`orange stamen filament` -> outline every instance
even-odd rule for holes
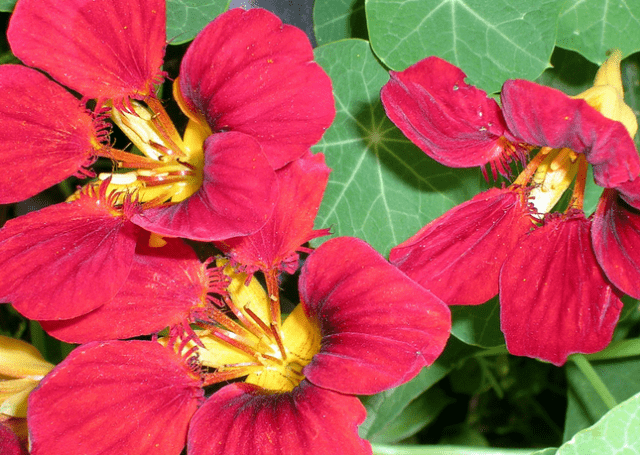
[[[525,186],[536,172],[538,168],[543,161],[552,150],[554,150],[549,147],[542,147],[533,159],[529,162],[524,170],[520,174],[513,183],[514,185],[521,186]]]
[[[584,205],[584,197],[588,168],[588,164],[584,155],[580,154],[577,158],[578,169],[576,177],[576,181],[570,201],[567,210],[572,209],[582,210]]]

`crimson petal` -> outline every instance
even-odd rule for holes
[[[309,256],[302,270],[299,283],[301,299],[309,319],[319,327],[322,338],[320,351],[303,370],[305,377],[315,385],[348,394],[373,394],[401,384],[411,379],[426,365],[433,363],[443,349],[449,336],[451,323],[449,308],[441,301],[390,264],[366,243],[356,238],[341,237],[327,241]]]
[[[323,153],[314,156],[308,155],[289,164],[276,172],[280,193],[272,216],[267,223],[257,232],[248,236],[232,238],[217,244],[224,252],[229,253],[233,261],[246,267],[249,272],[259,269],[265,271],[276,268],[292,273],[297,269],[298,259],[296,252],[303,244],[316,237],[329,234],[328,230],[313,230],[314,221],[329,177],[330,170],[325,164]]]
[[[640,212],[629,207],[618,197],[616,190],[606,189],[603,193],[593,218],[591,235],[596,256],[608,279],[617,287],[625,293],[640,300]]]
[[[610,341],[622,307],[618,292],[608,282],[597,261],[591,245],[590,224],[582,212],[573,211],[566,215],[552,217],[545,220],[545,224],[521,240],[503,266],[500,276],[501,322],[508,349],[512,354],[539,358],[560,366],[565,363],[568,355],[576,352],[593,353],[606,347]]]
[[[365,420],[365,409],[357,398],[321,389],[304,381],[290,393],[268,394],[256,386],[244,383],[231,384],[216,392],[195,414],[189,429],[188,444],[188,455],[269,455],[292,454],[353,455],[372,454],[370,444],[358,437],[357,426]]]
[[[28,455],[27,451],[22,445],[17,435],[7,426],[5,426],[0,420],[0,455]]]
[[[203,398],[200,380],[175,353],[157,343],[144,341],[114,341],[102,343],[93,342],[79,347],[51,372],[30,395],[28,410],[29,429],[33,455],[68,454],[100,455],[106,453],[136,455],[179,455],[185,445],[188,423]]]
[[[147,234],[139,240],[129,275],[123,285],[113,299],[89,313],[80,317],[62,321],[41,321],[42,327],[51,335],[65,342],[76,343],[129,338],[154,333],[187,320],[192,308],[204,305],[203,299],[207,292],[207,276],[193,249],[179,239],[166,238],[167,245],[160,247],[149,247]]]
[[[166,10],[164,0],[133,0],[129,1],[97,0],[20,0],[11,18],[7,34],[13,53],[26,64],[44,70],[59,82],[89,98],[120,100],[129,96],[140,98],[152,92],[152,82],[159,82],[166,41]]]
[[[72,175],[91,162],[97,135],[92,119],[85,111],[80,102],[63,88],[40,73],[32,69],[16,65],[1,65],[0,70],[0,90],[4,99],[0,106],[0,120],[2,124],[0,131],[0,166],[3,170],[3,180],[0,191],[0,204],[7,204],[28,198]]]
[[[450,305],[477,305],[485,302],[497,294],[500,268],[517,241],[533,227],[532,219],[527,208],[526,196],[521,190],[503,189],[491,189],[477,195],[472,199],[452,209],[427,225],[411,238],[391,250],[390,261],[410,277]]]
[[[200,189],[186,200],[172,206],[146,210],[132,218],[133,222],[146,229],[159,234],[201,241],[209,241],[220,240],[255,232],[266,223],[272,213],[278,193],[276,174],[267,161],[257,141],[248,135],[236,132],[213,134],[207,138],[204,145],[205,154],[204,180]]]
[[[263,9],[242,10],[237,8],[220,15],[197,36],[182,60],[180,75],[180,88],[184,99],[191,110],[204,114],[214,131],[239,131],[253,136],[260,142],[271,165],[276,169],[301,156],[318,141],[335,116],[335,110],[330,78],[314,60],[312,48],[305,32],[295,27],[283,24],[277,16]]]
[[[134,254],[136,242],[140,229],[122,216],[112,213],[103,200],[84,195],[79,199],[70,203],[56,204],[9,221],[0,231],[0,301],[9,302],[24,316],[37,320],[67,319],[88,313],[111,299],[121,287],[129,272]]]
[[[436,161],[450,167],[468,167],[481,166],[501,158],[505,142],[503,136],[507,129],[498,104],[483,91],[465,83],[466,74],[455,66],[437,57],[429,57],[400,72],[390,71],[391,79],[381,90],[381,98],[388,116],[399,129],[415,144]]]
[[[525,141],[531,144],[556,148],[566,147],[580,153],[584,153],[589,163],[593,164],[594,178],[599,187],[612,187],[633,179],[640,174],[640,159],[632,139],[622,123],[607,118],[581,99],[573,99],[558,90],[523,80],[509,80],[503,85],[501,97],[505,119],[510,130]]]

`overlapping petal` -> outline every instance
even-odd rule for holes
[[[618,291],[610,284],[601,269],[591,246],[590,224],[582,212],[573,211],[565,215],[549,217],[545,224],[522,239],[504,264],[500,277],[501,327],[510,353],[543,359],[559,366],[565,363],[568,355],[576,352],[593,353],[606,347],[610,341],[622,307]]]
[[[91,162],[97,142],[95,129],[92,119],[85,111],[80,102],[63,88],[40,73],[32,69],[16,65],[1,65],[0,70],[0,89],[3,98],[0,104],[0,120],[2,124],[0,131],[0,166],[3,171],[3,180],[0,189],[0,205],[22,200],[30,197],[76,173],[79,169]]]
[[[128,338],[155,333],[169,326],[179,324],[188,318],[191,309],[204,306],[207,289],[207,277],[202,263],[198,260],[194,251],[180,239],[166,239],[166,245],[159,247],[150,247],[145,234],[139,241],[130,271],[123,285],[113,299],[89,313],[72,319],[60,321],[41,321],[42,327],[51,335],[63,341],[74,343]]]
[[[371,454],[370,444],[358,437],[357,426],[365,420],[365,409],[357,398],[322,389],[303,381],[293,392],[277,394],[266,394],[254,385],[242,383],[228,385],[214,394],[194,415],[189,431],[188,455],[269,455],[314,453],[326,455],[362,455]]]
[[[459,205],[427,225],[411,238],[391,250],[390,261],[410,277],[450,305],[472,305],[484,303],[498,293],[498,279],[501,266],[519,239],[534,226],[529,209],[525,192],[521,189],[490,189]]]
[[[103,198],[84,195],[72,202],[54,205],[7,222],[0,232],[0,268],[4,271],[0,275],[0,301],[11,303],[20,313],[29,318],[38,320],[69,319],[89,312],[109,301],[117,292],[127,276],[130,270],[140,229],[120,214],[113,212]]]
[[[303,155],[311,145],[317,142],[333,120],[335,112],[330,80],[320,66],[315,63],[310,42],[302,30],[282,23],[275,15],[263,9],[233,9],[215,19],[196,38],[182,60],[180,75],[180,90],[189,110],[204,115],[213,131],[239,131],[253,136],[259,141],[271,165],[276,169]]]
[[[113,341],[101,343],[89,343],[76,349],[42,381],[40,385],[30,396],[28,417],[33,455],[48,455],[56,453],[95,455],[110,453],[134,455],[179,455],[185,445],[188,423],[203,398],[199,378],[185,366],[181,358],[170,350],[157,343],[144,341]]]
[[[310,255],[302,270],[299,283],[301,301],[310,320],[319,326],[322,338],[320,351],[302,371],[307,379],[315,385],[348,394],[373,394],[410,380],[426,365],[431,364],[442,351],[449,336],[451,322],[449,309],[443,302],[390,264],[366,243],[356,238],[341,237],[327,241]]]
[[[266,270],[277,269],[292,272],[297,269],[298,263],[296,251],[305,243],[316,237],[329,234],[328,230],[314,230],[313,226],[331,170],[324,164],[324,154],[313,155],[309,154],[276,171],[278,180],[279,196],[273,214],[265,226],[255,233],[247,236],[228,239],[217,244],[233,261],[246,267],[250,270],[257,269]]]
[[[163,235],[188,238],[193,240],[206,241],[220,240],[255,232],[265,224],[271,215],[277,199],[278,187],[275,173],[261,150],[260,144],[250,136],[237,132],[227,132],[210,135],[206,140],[204,146],[205,160],[202,185],[200,189],[183,202],[167,207],[148,209],[132,218],[133,222],[150,231]]]
[[[483,91],[465,83],[466,74],[455,66],[437,57],[429,57],[400,72],[390,71],[391,79],[382,89],[381,98],[388,116],[408,138],[428,155],[440,163],[454,168],[481,166],[501,158],[506,142],[504,137],[506,126],[498,104]]]
[[[18,437],[10,428],[4,425],[0,421],[0,455],[28,455],[27,449],[22,446]]]
[[[633,141],[623,124],[605,117],[582,99],[573,99],[555,89],[524,80],[508,80],[503,87],[501,97],[505,119],[510,130],[525,141],[531,144],[556,148],[567,147],[579,153],[584,153],[588,161],[593,166],[595,182],[600,186],[609,188],[634,179],[640,174],[640,159]]]
[[[124,2],[108,0],[19,0],[11,18],[7,34],[13,53],[26,64],[46,71],[59,82],[89,98],[121,100],[129,96],[140,98],[152,92],[152,82],[159,82],[166,43],[166,9],[164,0],[135,0]]]
[[[615,190],[605,189],[593,218],[591,233],[594,250],[599,263],[612,283],[625,293],[637,299],[640,298],[640,256],[636,253],[640,251],[640,213],[623,202]]]

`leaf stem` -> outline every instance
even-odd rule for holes
[[[530,455],[537,451],[537,449],[512,449],[479,447],[458,446],[444,445],[394,445],[372,444],[373,452],[374,455]]]
[[[606,406],[610,409],[614,408],[618,403],[587,359],[583,354],[573,354],[570,358],[582,372],[603,401]]]

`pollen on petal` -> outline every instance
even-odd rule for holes
[[[610,284],[597,261],[591,245],[590,224],[581,211],[573,210],[567,214],[548,216],[544,225],[523,238],[514,249],[505,262],[500,273],[501,326],[506,340],[508,350],[513,354],[539,358],[559,366],[565,363],[567,356],[573,353],[592,353],[605,348],[611,340],[622,306],[619,292]]]
[[[98,133],[92,119],[74,96],[39,72],[23,66],[3,64],[0,68],[0,90],[4,99],[0,106],[0,120],[2,124],[0,131],[0,167],[2,171],[2,183],[0,187],[0,204],[15,202],[28,198],[74,174],[84,166],[90,164],[99,144],[97,140]]]
[[[504,137],[506,126],[498,105],[493,99],[487,97],[485,92],[463,82],[466,76],[460,69],[437,57],[429,57],[400,72],[390,71],[391,78],[381,91],[381,98],[388,116],[409,139],[433,159],[449,167],[468,167],[481,166],[494,161],[500,163],[508,153]]]
[[[534,227],[526,196],[522,190],[502,189],[491,189],[477,195],[472,199],[450,210],[424,227],[412,237],[391,250],[390,261],[410,277],[450,305],[477,305],[485,302],[497,294],[500,268],[519,239]]]

